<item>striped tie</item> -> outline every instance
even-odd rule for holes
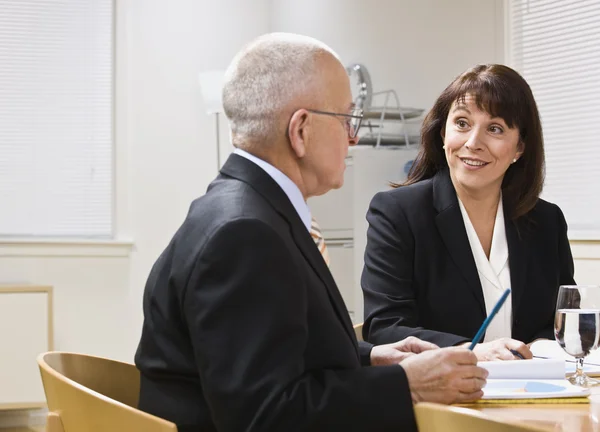
[[[311,223],[310,233],[324,260],[328,267],[330,262],[328,251],[322,234],[319,226],[314,218],[312,218]]]

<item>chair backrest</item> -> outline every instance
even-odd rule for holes
[[[440,431],[449,432],[478,432],[482,431],[489,432],[540,432],[542,429],[532,426],[510,422],[506,422],[496,419],[491,418],[478,411],[465,408],[429,403],[417,403],[414,409],[419,432],[436,432]]]
[[[358,341],[363,341],[363,338],[362,333],[363,323],[358,324],[354,325],[354,329],[356,337]]]
[[[108,359],[75,353],[49,352],[39,356],[38,361],[48,405],[49,413],[47,432],[82,432],[112,432],[116,431],[141,432],[176,432],[177,428],[175,424],[136,409],[138,401],[140,382],[139,372],[134,365]]]

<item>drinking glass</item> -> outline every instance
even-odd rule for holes
[[[560,346],[570,355],[576,358],[576,373],[568,379],[572,384],[584,387],[589,387],[599,384],[600,382],[587,376],[583,371],[584,359],[590,352],[598,348],[600,335],[600,286],[586,285],[564,285],[559,288],[557,301],[554,327],[555,337]]]

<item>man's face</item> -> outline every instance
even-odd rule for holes
[[[311,143],[307,150],[305,162],[306,169],[310,170],[315,181],[310,195],[321,195],[332,189],[340,188],[344,183],[345,161],[350,145],[354,145],[358,142],[358,138],[350,138],[348,124],[350,118],[341,116],[312,114],[313,118],[313,131]],[[319,102],[322,106],[310,107],[313,109],[342,114],[351,114],[353,107],[349,78],[344,68],[334,57],[323,60],[324,67],[322,76],[324,96]]]

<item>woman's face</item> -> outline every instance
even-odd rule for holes
[[[446,158],[455,188],[464,190],[471,194],[488,193],[493,193],[500,190],[504,175],[514,159],[518,159],[522,155],[523,147],[519,140],[519,131],[517,127],[509,128],[502,118],[494,117],[478,108],[472,95],[466,94],[464,101],[458,101],[453,103],[450,109],[445,126],[443,137]]]

